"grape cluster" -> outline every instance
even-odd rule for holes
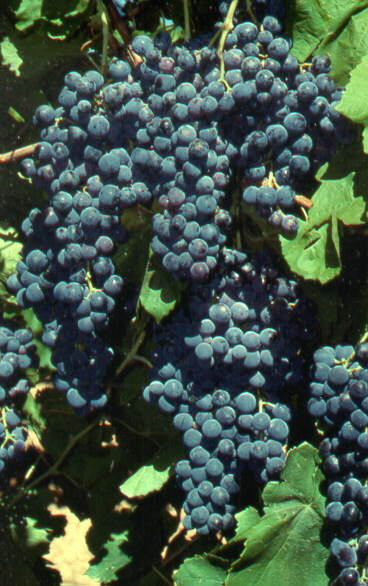
[[[3,320],[0,326],[0,472],[12,460],[25,450],[26,430],[22,424],[16,401],[19,396],[23,396],[31,389],[27,380],[22,374],[28,368],[36,365],[35,347],[31,330],[27,328],[15,329],[11,322]]]
[[[133,38],[132,48],[141,60],[134,72],[149,97],[141,105],[141,117],[146,117],[146,126],[136,133],[137,146],[131,151],[135,176],[140,178],[158,199],[163,211],[154,215],[152,222],[153,233],[152,248],[163,260],[164,267],[178,277],[204,281],[216,266],[218,253],[226,239],[225,232],[230,223],[229,213],[219,207],[224,198],[230,175],[230,160],[226,142],[221,139],[215,117],[219,101],[225,92],[224,85],[216,80],[218,76],[213,61],[213,51],[199,51],[197,55],[187,47],[172,47],[169,34],[159,33],[154,41],[142,35]]]
[[[122,289],[122,278],[116,274],[111,257],[117,244],[127,237],[119,219],[123,211],[141,199],[142,183],[133,183],[131,158],[125,147],[129,144],[129,134],[124,127],[131,127],[139,114],[127,113],[124,123],[120,121],[116,111],[108,105],[115,83],[104,85],[104,79],[98,72],[90,71],[82,75],[73,71],[67,74],[59,98],[60,107],[41,106],[35,111],[34,122],[40,129],[41,140],[37,145],[34,158],[23,160],[21,166],[24,175],[46,191],[50,204],[43,210],[33,209],[21,226],[28,238],[16,271],[8,280],[9,289],[16,293],[17,302],[22,307],[32,307],[44,326],[43,342],[53,348],[52,361],[56,368],[55,387],[65,392],[72,407],[81,414],[105,404],[106,398],[100,387],[108,363],[112,356],[112,350],[105,346],[101,334],[114,307],[114,298]],[[121,110],[129,110],[129,104],[135,101],[134,92],[140,93],[139,84],[129,83],[130,67],[124,63],[124,68],[113,63],[110,67],[111,78],[120,80],[119,87],[122,93]]]
[[[154,353],[152,381],[142,394],[147,401],[158,405],[163,412],[172,414],[174,426],[183,432],[183,442],[188,454],[188,460],[179,461],[176,468],[177,480],[186,493],[184,509],[187,514],[183,522],[187,529],[196,528],[199,534],[207,534],[211,531],[229,528],[233,522],[231,496],[238,491],[242,471],[247,468],[253,471],[257,480],[262,483],[276,476],[283,468],[291,414],[289,407],[281,402],[279,397],[281,389],[298,381],[301,375],[301,360],[297,355],[304,341],[310,338],[313,332],[304,326],[307,313],[312,325],[311,308],[300,296],[296,283],[279,277],[272,257],[265,253],[258,256],[245,254],[238,251],[226,250],[221,254],[219,266],[214,277],[205,285],[193,284],[190,292],[188,314],[181,310],[155,334],[159,347]]]
[[[323,423],[325,428],[324,438],[320,446],[324,470],[328,480],[326,515],[335,528],[335,536],[329,549],[341,568],[339,579],[342,584],[347,585],[361,584],[361,575],[367,566],[368,546],[368,536],[365,529],[368,519],[368,489],[366,482],[368,467],[368,343],[364,341],[355,346],[345,345],[319,348],[314,354],[314,364],[311,370],[310,398],[308,404],[308,412]]]
[[[298,220],[294,213],[297,208],[296,189],[302,188],[307,178],[311,179],[322,164],[329,160],[336,150],[337,142],[348,143],[354,139],[354,129],[347,119],[335,111],[335,107],[341,98],[344,88],[336,86],[328,74],[331,68],[331,60],[325,55],[317,55],[309,65],[299,64],[295,56],[290,53],[291,41],[282,34],[282,25],[276,18],[266,15],[260,28],[251,22],[239,23],[227,37],[223,56],[225,67],[224,80],[231,89],[226,95],[229,111],[222,124],[221,133],[237,151],[234,163],[243,178],[243,200],[246,204],[255,206],[258,214],[275,227],[294,233],[298,228]]]

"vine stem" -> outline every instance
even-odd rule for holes
[[[152,570],[167,584],[171,585],[172,583],[153,565],[152,566]]]
[[[185,22],[184,29],[184,36],[185,40],[189,40],[191,36],[190,27],[190,17],[189,4],[189,0],[183,0],[184,16],[184,24]]]
[[[313,201],[308,198],[304,196],[298,195],[296,195],[295,198],[295,202],[302,207],[309,209],[314,205]]]
[[[101,0],[97,0],[98,9],[100,13],[102,25],[102,36],[103,40],[102,51],[102,75],[106,78],[107,69],[108,53],[108,49],[109,29],[108,14],[106,8],[103,4]]]
[[[220,38],[217,49],[217,54],[220,59],[220,74],[219,81],[222,81],[229,88],[227,82],[224,81],[225,65],[223,55],[226,39],[229,33],[234,27],[233,21],[236,10],[238,6],[239,0],[232,0],[230,6],[223,24],[220,30],[221,32]]]
[[[259,24],[259,22],[255,16],[252,7],[252,0],[246,0],[246,9],[250,16],[253,22],[257,25]]]
[[[137,339],[132,348],[127,354],[125,358],[120,365],[116,371],[115,379],[122,374],[126,367],[132,362],[137,361],[144,363],[148,367],[152,367],[152,365],[149,360],[148,360],[143,357],[138,355],[137,353],[144,341],[146,337],[146,328],[149,323],[145,323],[144,328],[140,332]]]
[[[35,150],[39,143],[33,143],[35,144],[28,145],[0,155],[0,164],[6,164],[14,160],[14,161],[33,154]]]
[[[229,33],[234,27],[233,21],[236,10],[238,6],[239,0],[232,0],[227,14],[223,24],[221,28],[221,34],[218,46],[217,52],[219,56],[222,56],[225,44],[226,39]]]
[[[30,491],[47,478],[51,476],[56,472],[58,472],[58,469],[62,463],[73,449],[78,442],[85,436],[89,434],[92,429],[98,424],[98,421],[95,421],[85,428],[79,433],[72,438],[64,451],[57,460],[47,471],[42,474],[32,482],[22,488],[24,491],[18,493],[12,500],[7,507],[10,508],[23,497],[26,491]]]

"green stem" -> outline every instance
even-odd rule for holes
[[[116,371],[116,377],[120,376],[125,369],[133,362],[137,359],[137,353],[139,349],[143,343],[146,337],[146,331],[144,330],[140,332],[140,333],[133,347],[130,352],[128,352],[125,358]],[[150,365],[149,360],[145,364]],[[141,356],[139,362],[142,362]]]
[[[185,40],[189,40],[191,36],[190,25],[190,17],[189,4],[189,0],[183,0],[184,16],[185,27],[184,30],[184,36]]]
[[[221,35],[218,46],[217,52],[219,56],[222,56],[226,40],[229,33],[234,27],[233,22],[235,12],[238,6],[239,0],[232,0],[227,14],[223,24],[221,28]]]
[[[78,442],[86,435],[99,423],[95,421],[88,426],[79,433],[72,438],[64,451],[54,464],[44,473],[33,481],[24,487],[23,491],[19,492],[12,500],[7,507],[10,508],[23,497],[26,491],[30,491],[42,482],[47,478],[53,475],[58,469],[62,463],[73,449]]]
[[[257,25],[259,25],[259,23],[254,14],[252,7],[252,0],[246,0],[246,9],[250,16],[253,22]]]
[[[153,565],[152,564],[152,569],[165,583],[170,585],[172,584],[157,568]]]
[[[152,436],[152,432],[142,432],[135,429],[128,424],[124,421],[114,417],[111,417],[110,420],[116,422],[121,425],[133,434],[137,435],[137,436],[150,439],[150,441],[156,445],[156,447],[160,447],[159,443],[154,440]],[[157,432],[157,435],[159,435],[159,432]]]
[[[233,21],[236,10],[238,6],[239,0],[232,0],[227,14],[223,24],[220,30],[221,34],[217,50],[217,54],[220,59],[220,76],[219,81],[222,81],[227,87],[227,89],[230,89],[224,79],[225,71],[225,65],[223,57],[223,53],[225,45],[226,39],[229,33],[234,27]]]
[[[102,51],[102,74],[105,78],[107,71],[108,53],[108,42],[109,30],[108,15],[106,7],[103,4],[101,0],[97,0],[97,4],[101,19],[102,25],[102,36],[103,40]]]

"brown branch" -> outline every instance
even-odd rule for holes
[[[301,206],[307,209],[310,209],[314,204],[311,200],[304,196],[298,195],[296,195],[295,198],[296,203]]]
[[[0,155],[0,164],[6,164],[13,161],[32,155],[39,143],[33,143],[35,144],[25,146],[6,153]]]

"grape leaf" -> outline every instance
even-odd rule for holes
[[[319,52],[323,50],[324,44],[328,44],[331,38],[342,32],[353,14],[362,9],[368,7],[368,0],[346,0],[342,3],[341,0],[292,0],[290,7],[288,7],[286,23],[289,31],[293,39],[293,47],[292,52],[300,61],[304,61],[318,48]]]
[[[23,61],[19,54],[16,46],[12,42],[8,36],[0,43],[0,51],[2,58],[2,65],[9,67],[10,71],[14,72],[16,76],[20,77],[20,68],[23,62]]]
[[[19,548],[19,543],[15,544],[12,537],[8,522],[9,520],[5,514],[5,507],[2,502],[2,511],[0,514],[0,540],[1,562],[1,583],[8,585],[16,585],[20,584],[26,586],[38,586],[40,583],[31,569],[29,562],[23,548]]]
[[[323,476],[318,466],[319,462],[318,451],[309,444],[305,443],[288,452],[285,466],[279,482],[269,482],[263,490],[264,515],[260,516],[255,509],[247,509],[236,515],[238,525],[233,542],[245,540],[245,546],[239,560],[234,563],[225,583],[228,586],[241,586],[248,583],[254,586],[327,586],[329,580],[325,575],[325,566],[329,553],[320,540],[320,533],[323,521],[325,500],[318,490]]]
[[[178,281],[163,268],[151,249],[138,301],[150,315],[152,315],[158,323],[173,310],[180,297],[180,286]]]
[[[166,483],[170,475],[170,466],[163,470],[158,470],[152,465],[148,465],[142,467],[131,476],[119,487],[121,492],[128,498],[133,498],[145,496],[154,491],[160,490],[162,486]]]
[[[309,212],[308,220],[301,223],[296,237],[279,236],[283,254],[292,271],[306,279],[314,279],[319,281],[323,284],[329,281],[339,274],[341,270],[340,249],[338,225],[338,220],[345,225],[355,225],[364,223],[362,217],[365,211],[365,204],[362,197],[354,197],[353,183],[354,179],[354,172],[341,180],[324,180],[312,199],[313,205]]]
[[[15,14],[17,21],[16,28],[21,31],[22,31],[32,26],[37,19],[41,18],[42,14],[42,8],[43,0],[22,0],[20,5]]]
[[[65,516],[67,523],[65,527],[64,534],[59,537],[55,537],[51,542],[49,552],[42,557],[48,562],[47,566],[58,571],[64,584],[67,583],[77,586],[94,586],[100,583],[90,577],[86,577],[85,574],[89,567],[90,562],[94,556],[89,550],[87,543],[86,536],[92,524],[90,519],[81,520],[67,507],[58,508],[55,504],[50,504],[48,509],[52,515],[61,516]]]
[[[107,551],[107,555],[101,559],[99,563],[90,566],[85,575],[98,581],[98,583],[107,584],[117,579],[116,571],[118,571],[130,562],[131,558],[121,550],[121,545],[128,541],[128,530],[120,534],[111,534],[110,540],[103,546]]]
[[[22,32],[32,27],[38,21],[43,20],[46,32],[50,38],[62,40],[77,30],[83,18],[87,16],[87,12],[94,4],[93,0],[59,0],[57,3],[52,0],[22,0],[18,9],[13,12],[16,19],[16,29]]]
[[[359,64],[352,72],[350,77],[350,81],[347,86],[341,101],[335,109],[355,122],[364,124],[363,139],[364,152],[368,154],[368,106],[366,97],[368,93],[368,55],[366,55]]]
[[[323,52],[327,52],[331,58],[332,64],[331,75],[338,84],[346,85],[349,81],[349,73],[359,64],[361,60],[368,52],[368,10],[366,9],[352,16],[347,25],[337,39],[332,36],[331,43],[323,47]]]
[[[0,297],[3,297],[8,300],[9,294],[6,288],[5,283],[6,278],[12,273],[15,272],[17,262],[20,258],[20,252],[22,248],[22,244],[17,241],[18,233],[12,228],[0,228],[0,265],[1,269],[0,286]]]
[[[196,557],[186,559],[182,565],[173,573],[174,582],[175,586],[191,586],[195,585],[212,586],[220,586],[225,583],[226,571],[219,567],[212,565],[206,557],[202,556],[194,556]]]
[[[24,522],[21,526],[17,524],[11,524],[11,531],[14,541],[18,540],[20,535],[22,535],[22,539],[27,545],[27,546],[32,548],[49,543],[48,531],[45,529],[37,527],[37,521],[34,519],[29,517],[25,517]]]

